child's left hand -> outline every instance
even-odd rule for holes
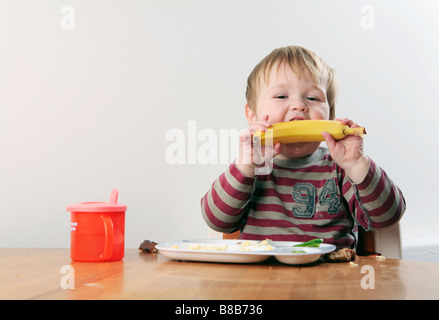
[[[333,159],[340,167],[344,169],[351,181],[357,184],[362,182],[366,176],[369,168],[369,158],[364,154],[363,147],[363,138],[359,136],[352,136],[350,135],[340,140],[335,140],[328,132],[321,133],[325,139],[325,140],[330,153]],[[354,128],[359,126],[358,124],[347,118],[338,118],[335,120]]]

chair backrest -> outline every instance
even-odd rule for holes
[[[398,259],[402,259],[402,251],[401,234],[399,222],[395,225],[385,228],[367,232],[362,231],[362,235],[359,235],[359,239],[364,239],[364,248],[366,253],[371,251],[375,253],[379,254],[388,258]],[[362,242],[359,240],[359,244]]]

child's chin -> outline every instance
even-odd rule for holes
[[[296,143],[286,144],[282,145],[282,151],[280,155],[279,153],[279,158],[282,159],[300,158],[303,157],[313,154],[319,148],[320,144],[320,142],[305,142],[303,143]]]

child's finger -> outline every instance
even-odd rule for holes
[[[352,128],[356,128],[361,126],[360,125],[352,120],[353,119],[347,118],[337,118],[336,121],[341,122],[343,124],[347,125]]]
[[[357,123],[353,122],[352,123],[350,126],[352,128],[356,128],[361,126]]]
[[[322,132],[322,136],[324,137],[326,143],[329,150],[332,151],[334,148],[336,144],[336,142],[335,140],[330,133],[326,132]]]
[[[250,148],[252,144],[253,134],[249,129],[245,129],[240,132],[239,141],[241,146],[250,146]]]
[[[251,130],[245,129],[240,132],[239,140],[240,144],[239,150],[240,152],[240,158],[243,164],[251,164],[252,160],[252,135],[250,131]]]
[[[272,124],[271,123],[269,120],[269,115],[264,115],[266,116],[263,116],[261,120],[260,120],[255,123],[262,125],[267,128],[271,127]]]
[[[255,123],[250,126],[249,129],[251,132],[251,134],[253,134],[257,131],[264,132],[266,132],[266,129],[270,127],[272,125],[263,124],[259,123]]]
[[[240,139],[240,140],[244,140],[251,136],[252,134],[250,129],[243,129],[242,131],[241,129],[240,136],[239,135]]]
[[[353,121],[348,118],[336,118],[336,121],[340,122],[340,123],[348,125],[349,122],[351,121]]]
[[[276,143],[273,147],[273,157],[274,157],[281,153],[283,148],[281,144],[280,143]]]

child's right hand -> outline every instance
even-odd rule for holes
[[[244,176],[250,177],[254,177],[257,168],[264,167],[265,164],[282,151],[282,147],[280,142],[273,146],[263,146],[258,143],[257,145],[253,143],[253,134],[257,131],[264,131],[272,126],[271,125],[268,114],[261,119],[251,124],[248,129],[242,131],[240,135],[240,145],[239,143],[240,153],[239,157],[235,162],[236,166]]]

